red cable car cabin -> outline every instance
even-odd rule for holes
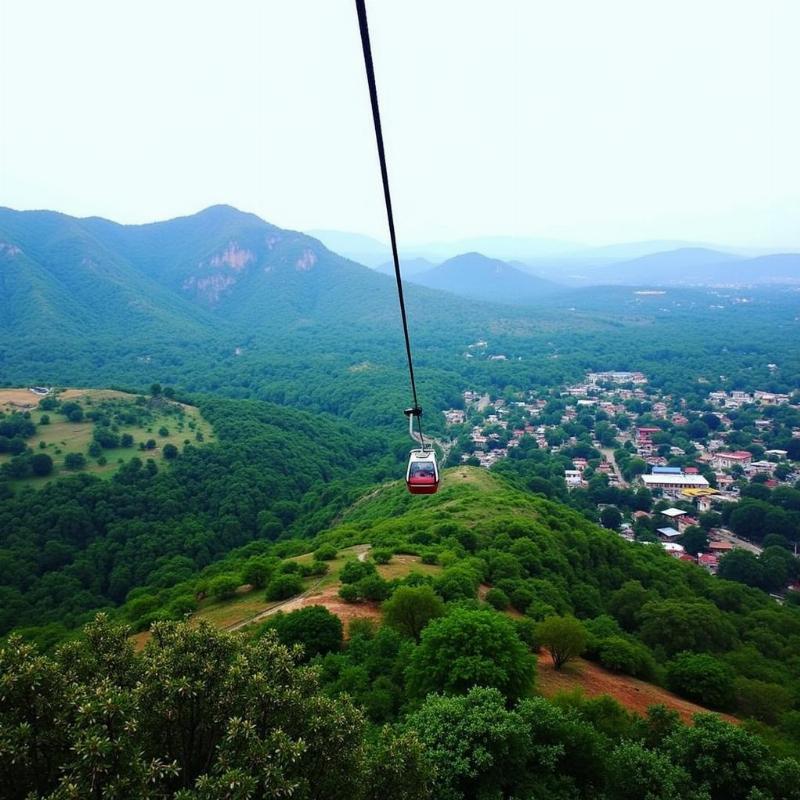
[[[439,484],[439,474],[434,450],[411,450],[407,471],[406,480],[408,491],[413,494],[432,494],[437,492]]]

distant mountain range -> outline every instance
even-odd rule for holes
[[[121,225],[102,218],[79,219],[51,211],[18,211],[0,207],[0,331],[19,335],[73,334],[86,337],[97,333],[130,338],[206,338],[227,331],[232,337],[264,332],[318,331],[329,336],[333,326],[367,327],[372,332],[386,329],[386,320],[397,316],[395,285],[390,278],[331,252],[320,241],[301,233],[280,229],[254,216],[227,206],[214,206],[194,215],[146,225]],[[410,287],[410,303],[463,304],[460,300],[418,287]],[[275,345],[287,344],[285,336],[275,340]]]
[[[454,257],[428,270],[408,277],[410,281],[431,288],[446,291],[465,297],[485,301],[521,305],[533,303],[561,288],[557,284],[525,272],[504,261],[489,258],[477,252],[471,252]]]
[[[800,283],[799,253],[756,254],[674,240],[658,240],[615,244],[593,247],[555,240],[518,237],[491,236],[423,245],[401,245],[401,257],[404,276],[417,282],[457,291],[445,278],[417,279],[437,264],[470,252],[479,253],[490,259],[499,259],[518,270],[564,286],[609,285],[735,286]],[[319,237],[330,247],[345,256],[386,273],[392,270],[388,246],[370,237],[331,231],[319,231]],[[472,287],[468,296],[486,297],[483,291],[476,294]]]

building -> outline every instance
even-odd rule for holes
[[[729,469],[735,466],[739,466],[743,468],[749,466],[752,461],[752,454],[747,451],[740,450],[738,451],[724,451],[716,452],[712,460],[712,465],[717,469]]]
[[[665,527],[657,529],[658,536],[662,541],[667,542],[673,541],[680,537],[681,535],[679,531],[671,527]]]
[[[640,477],[641,481],[645,487],[652,491],[656,490],[661,491],[665,496],[676,497],[685,489],[698,488],[709,488],[709,483],[702,475],[670,474],[645,474]]]

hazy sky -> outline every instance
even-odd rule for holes
[[[543,236],[595,243],[657,238],[678,238],[725,244],[800,247],[800,1],[787,0],[368,0],[399,237],[409,243],[492,234]],[[78,215],[100,214],[123,222],[141,222],[189,213],[215,203],[230,203],[284,227],[350,230],[386,238],[377,162],[353,0],[0,0],[0,204],[20,208],[52,208]]]

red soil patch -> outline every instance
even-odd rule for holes
[[[596,664],[580,658],[570,662],[559,671],[554,670],[552,659],[548,653],[541,651],[538,656],[537,687],[545,697],[551,697],[561,692],[570,692],[579,689],[588,697],[609,695],[629,711],[644,715],[650,705],[662,704],[678,712],[684,722],[690,723],[694,714],[710,710],[677,696],[662,688],[629,676],[613,673]],[[738,719],[726,714],[719,715],[727,721],[737,723]]]
[[[370,602],[348,603],[342,600],[338,595],[339,583],[308,594],[300,596],[283,604],[275,610],[275,614],[279,611],[288,613],[304,607],[318,605],[323,606],[342,620],[346,629],[349,622],[358,618],[366,618],[379,621],[381,616],[379,604]]]

